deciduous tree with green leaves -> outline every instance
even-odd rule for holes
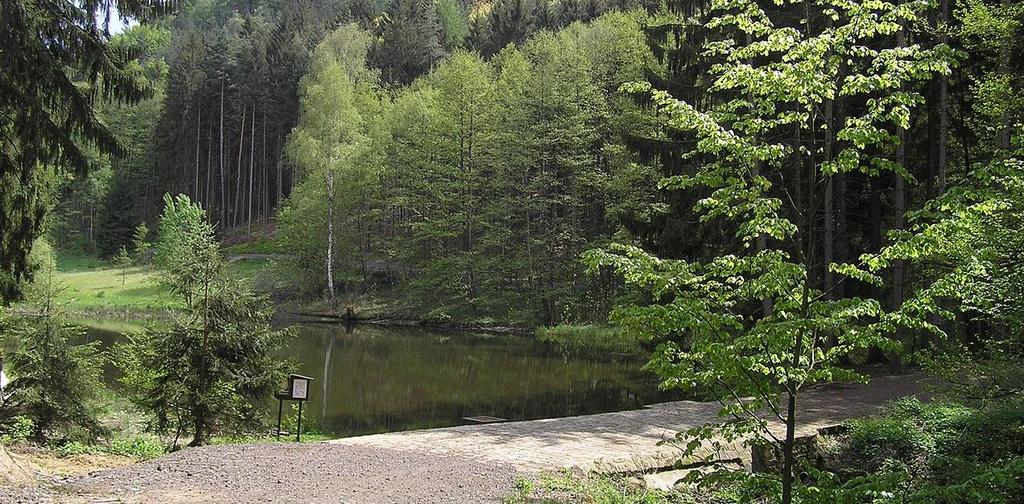
[[[710,260],[662,259],[629,244],[588,252],[584,258],[592,268],[614,267],[629,284],[645,292],[650,302],[617,307],[611,318],[638,337],[660,342],[649,365],[666,387],[706,391],[721,400],[726,421],[685,432],[689,453],[722,439],[766,445],[776,450],[782,463],[779,472],[753,477],[787,503],[792,502],[796,485],[794,448],[801,390],[817,383],[865,379],[841,364],[851,352],[872,347],[899,350],[891,336],[900,329],[935,329],[926,319],[935,306],[910,300],[887,309],[878,299],[834,295],[838,283],[880,284],[883,276],[871,270],[833,262],[823,246],[832,216],[825,210],[834,176],[845,173],[912,178],[901,163],[901,135],[921,99],[914,86],[935,74],[949,72],[948,51],[943,44],[928,50],[904,41],[904,29],[922,17],[927,4],[804,0],[767,8],[751,0],[718,0],[711,2],[702,23],[711,31],[701,55],[711,69],[710,99],[690,104],[641,82],[624,86],[625,91],[647,97],[686,143],[685,173],[663,179],[662,189],[699,193],[693,212],[704,222],[714,222],[734,234],[735,240]]]

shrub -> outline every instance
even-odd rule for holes
[[[97,452],[96,448],[90,445],[76,441],[71,441],[56,446],[56,447],[51,450],[59,456],[64,458],[79,455]]]
[[[20,442],[24,442],[31,438],[35,428],[34,423],[31,418],[21,415],[17,415],[0,425],[0,444],[9,445]]]
[[[938,503],[984,502],[1001,503],[1019,502],[1024,486],[1024,406],[1013,400],[980,408],[969,408],[962,405],[945,403],[923,404],[913,398],[892,403],[877,417],[847,421],[848,435],[840,445],[839,466],[831,469],[851,477],[846,478],[813,469],[815,495],[806,502],[893,502]]]
[[[853,459],[861,464],[862,468],[867,471],[875,470],[888,460],[898,460],[908,464],[927,456],[932,447],[932,440],[911,419],[895,417],[877,417],[852,420],[847,423],[849,430],[849,452]]]
[[[111,454],[131,457],[144,460],[154,458],[163,454],[165,451],[164,447],[157,438],[150,436],[143,436],[124,436],[115,438],[107,450]]]
[[[943,431],[940,455],[979,461],[994,461],[1024,454],[1024,409],[1017,402],[992,407],[982,410],[970,411],[948,422]]]

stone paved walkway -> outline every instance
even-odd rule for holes
[[[362,436],[333,440],[333,444],[419,451],[496,463],[509,464],[524,472],[569,468],[614,472],[643,470],[664,467],[679,457],[679,448],[658,442],[670,439],[678,432],[716,419],[719,404],[680,401],[653,405],[640,410],[551,419],[464,426]],[[822,428],[837,425],[846,419],[869,414],[891,399],[920,394],[923,376],[918,374],[874,378],[869,385],[833,384],[807,390],[800,400],[798,435],[811,434]],[[780,434],[784,433],[784,425],[777,422],[770,427]],[[737,448],[735,456],[750,458],[748,454]]]

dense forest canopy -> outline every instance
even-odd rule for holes
[[[703,17],[709,6],[688,1],[666,5],[510,0],[468,3],[403,0],[388,3],[302,0],[293,2],[185,1],[179,12],[112,38],[114,43],[141,47],[142,70],[157,96],[133,106],[103,106],[98,113],[125,142],[132,154],[62,183],[51,227],[59,246],[87,248],[109,256],[129,242],[136,224],[154,221],[165,193],[186,193],[205,208],[221,236],[235,241],[270,235],[268,251],[282,254],[288,294],[311,298],[382,291],[421,317],[549,324],[602,320],[617,296],[630,295],[611,274],[585,275],[580,252],[614,242],[633,243],[666,258],[708,258],[735,245],[735,229],[701,219],[690,211],[701,198],[695,191],[662,191],[659,179],[689,173],[706,158],[687,154],[695,141],[650,106],[650,99],[620,91],[622,84],[643,80],[689,103],[711,106],[728,97],[706,92],[714,83],[704,42],[733,34],[709,29]],[[1018,85],[1014,30],[1015,6],[976,1],[933,9],[906,24],[902,43],[927,48],[949,43],[952,73],[914,81],[918,105],[899,135],[898,172],[881,165],[829,177],[816,225],[820,264],[855,262],[861,252],[884,247],[889,231],[908,226],[903,212],[921,208],[1008,146],[1019,104],[1010,91]],[[841,281],[832,290],[838,298],[848,292],[898,304],[916,273],[906,272],[900,288]],[[853,97],[830,105],[829,122],[840,125],[859,105]],[[802,22],[800,9],[782,6],[782,24]],[[808,23],[826,23],[829,17],[816,13]],[[823,283],[836,281],[825,267]]]

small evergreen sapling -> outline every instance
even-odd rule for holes
[[[56,278],[56,261],[48,244],[38,240],[29,259],[39,265],[33,282],[25,288],[28,305],[35,313],[20,320],[11,320],[9,329],[5,335],[4,347],[12,349],[6,356],[5,369],[13,379],[4,392],[10,395],[0,410],[0,423],[5,423],[20,414],[32,420],[34,438],[42,440],[55,435],[80,439],[87,443],[103,430],[97,420],[96,415],[101,385],[100,376],[104,359],[98,348],[98,342],[76,345],[71,341],[81,336],[82,328],[70,323],[62,307],[56,299],[64,288]]]
[[[149,229],[145,222],[138,224],[133,232],[132,243],[132,250],[135,260],[141,263],[144,261],[146,252],[151,248],[152,244],[148,241]]]
[[[284,380],[286,363],[274,355],[284,341],[285,333],[271,329],[270,321],[273,311],[266,297],[255,293],[250,286],[225,274],[223,259],[204,210],[181,194],[178,198],[165,197],[166,206],[160,221],[156,261],[166,283],[184,302],[186,309],[166,328],[149,328],[142,333],[130,335],[128,343],[116,347],[117,362],[124,373],[122,380],[135,403],[153,415],[152,430],[174,434],[173,448],[181,435],[188,433],[192,436],[191,446],[205,445],[218,432],[235,433],[254,430],[260,426],[262,407]]]
[[[133,263],[133,259],[124,246],[123,245],[113,259],[113,263],[120,271],[122,278],[122,285],[126,284],[127,269],[131,267]]]

